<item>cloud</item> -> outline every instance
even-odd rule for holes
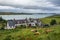
[[[0,5],[7,6],[15,6],[13,7],[17,6],[16,7],[29,6],[54,6],[49,2],[48,2],[45,0],[7,0],[3,1],[5,0],[0,0]]]
[[[59,8],[57,9],[57,7],[45,7],[33,6],[26,6],[28,7],[24,7],[24,9],[30,9],[41,10],[47,10],[51,11],[56,10],[59,10]]]
[[[30,12],[34,13],[34,12],[38,13],[39,11],[39,13],[44,12],[59,12],[60,10],[60,3],[59,5],[60,1],[58,0],[0,0],[0,11],[5,11],[18,12]]]
[[[55,5],[60,6],[60,0],[48,0],[51,2]]]
[[[16,9],[14,7],[6,6],[0,6],[0,9]]]

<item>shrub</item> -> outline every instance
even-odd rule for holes
[[[57,24],[56,20],[54,18],[52,21],[51,19],[50,25],[54,25]]]
[[[5,20],[1,17],[0,18],[0,29],[4,29],[4,28],[6,25],[7,21]]]

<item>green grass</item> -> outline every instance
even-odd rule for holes
[[[60,25],[56,25],[48,28],[38,28],[38,33],[39,31],[40,35],[35,35],[33,34],[35,33],[30,31],[34,28],[30,28],[24,29],[26,28],[20,29],[8,30],[0,30],[0,40],[9,40],[7,39],[16,40],[60,40]],[[49,29],[53,31],[54,32],[48,32],[50,33],[46,34],[45,29]]]
[[[30,30],[34,29],[36,28],[21,28],[23,29],[19,28],[18,28],[10,30],[0,30],[0,40],[60,40],[60,24],[56,24],[58,25],[51,26],[47,28],[38,28],[38,33],[39,31],[40,35],[35,35],[33,34],[35,33]],[[59,23],[60,21],[60,20],[59,16],[55,16],[51,17],[48,17],[40,19],[43,23],[49,24],[52,19],[56,19],[57,23]],[[50,31],[47,35],[46,33],[46,29],[49,29],[53,31],[51,33]]]

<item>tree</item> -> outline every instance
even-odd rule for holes
[[[5,20],[1,17],[0,18],[0,29],[4,29],[4,28],[6,25],[7,21]]]
[[[55,19],[52,19],[50,23],[50,25],[54,25],[57,24],[57,23]]]

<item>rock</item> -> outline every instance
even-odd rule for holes
[[[34,32],[38,32],[37,31],[36,29],[34,29],[30,31]]]
[[[48,29],[44,32],[46,32],[47,35],[49,32],[52,32],[52,30]]]
[[[35,32],[34,35],[40,35],[40,33],[39,32]]]

